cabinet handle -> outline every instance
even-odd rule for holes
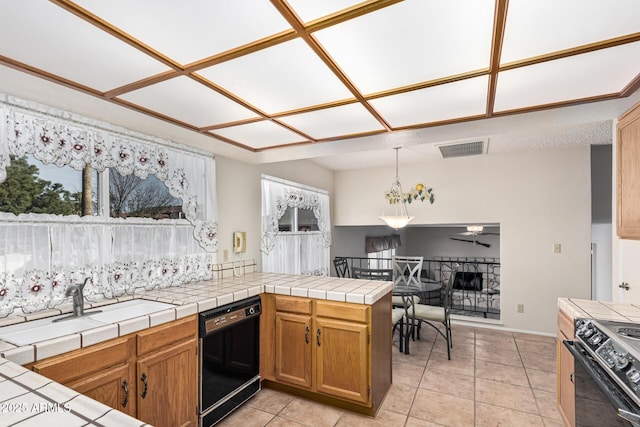
[[[309,344],[309,334],[310,330],[309,326],[306,326],[305,329],[305,343],[308,344]]]
[[[571,382],[575,384],[574,377],[574,373],[572,372],[569,377]]]
[[[316,334],[316,338],[317,346],[320,346],[321,345],[320,340],[320,336],[321,332],[319,328],[318,327]]]
[[[619,284],[619,288],[621,288],[627,291],[631,288],[630,287],[629,283],[625,282],[621,282],[623,283]]]
[[[141,395],[141,397],[144,399],[146,397],[148,389],[147,378],[146,373],[143,373],[140,378],[143,383],[143,389]]]
[[[124,380],[123,381],[121,386],[124,390],[125,396],[124,394],[124,399],[121,404],[122,404],[122,407],[126,407],[126,406],[128,402],[129,394],[128,387],[128,383],[126,379]]]

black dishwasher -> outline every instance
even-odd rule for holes
[[[199,318],[200,364],[200,426],[207,427],[214,425],[260,390],[259,361],[259,317],[261,313],[261,298],[256,296],[200,313]]]

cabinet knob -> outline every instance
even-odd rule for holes
[[[621,282],[623,283],[619,284],[619,288],[621,288],[627,291],[631,288],[630,287],[629,283],[625,282]]]

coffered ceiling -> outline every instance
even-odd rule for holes
[[[391,133],[625,97],[640,88],[640,0],[368,0],[181,0],[25,0],[0,2],[0,64],[141,112],[217,140],[254,152]]]

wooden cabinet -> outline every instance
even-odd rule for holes
[[[617,210],[617,233],[620,238],[627,239],[640,239],[640,103],[636,105],[620,117],[617,124],[617,149],[616,156],[617,192],[616,196]]]
[[[197,425],[197,315],[179,320],[34,363],[32,369],[39,373],[100,402],[157,427]]]
[[[157,426],[197,426],[197,321],[195,317],[191,317],[137,333],[137,396],[138,418],[147,423]]]
[[[276,325],[275,352],[276,356],[275,369],[276,380],[286,383],[310,389],[312,385],[312,351],[314,348],[312,342],[312,323],[310,315],[293,314],[284,312],[276,312]]]
[[[386,297],[377,305],[354,304],[270,294],[263,294],[263,311],[261,321],[261,373],[266,385],[284,385],[300,390],[299,394],[371,415],[375,413],[391,383],[391,359],[390,296]]]
[[[136,413],[135,390],[135,367],[132,360],[135,355],[134,342],[131,337],[123,337],[37,362],[31,367],[34,371],[88,396],[98,401],[135,417]]]
[[[575,388],[573,376],[574,376],[574,360],[573,356],[561,341],[568,339],[573,341],[574,335],[574,327],[573,320],[560,310],[558,313],[558,339],[557,343],[558,363],[558,392],[557,394],[559,411],[564,420],[566,425],[575,426]]]

